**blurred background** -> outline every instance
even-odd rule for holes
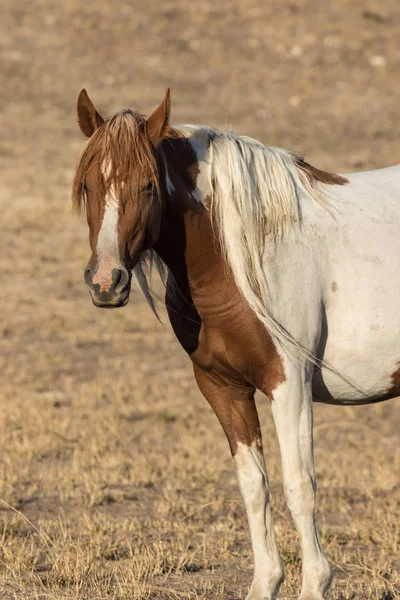
[[[86,223],[70,213],[70,190],[76,163],[84,142],[76,122],[76,98],[84,86],[103,117],[127,106],[148,114],[161,102],[166,86],[172,87],[172,123],[202,123],[250,135],[267,144],[302,151],[314,166],[343,173],[400,163],[400,6],[397,0],[277,1],[108,1],[2,0],[0,27],[0,224],[0,303],[0,594],[2,598],[214,598],[243,598],[251,580],[252,560],[247,526],[224,436],[215,418],[194,384],[190,363],[174,338],[166,321],[158,324],[137,292],[124,310],[102,312],[92,306],[81,275],[89,254]],[[400,403],[396,400],[363,409],[316,407],[315,445],[322,538],[338,579],[333,593],[335,599],[366,598],[388,600],[399,597]],[[300,583],[299,545],[283,499],[278,449],[266,399],[258,398],[274,495],[274,513],[281,551],[289,567],[282,597],[295,599]]]

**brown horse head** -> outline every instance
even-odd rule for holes
[[[157,240],[161,222],[161,197],[156,158],[157,147],[169,128],[170,97],[168,88],[164,100],[148,119],[135,111],[123,110],[104,120],[96,110],[84,88],[78,98],[77,109],[79,126],[84,135],[89,138],[79,161],[73,185],[73,202],[76,208],[86,213],[89,226],[92,255],[85,269],[84,277],[95,306],[109,308],[123,306],[128,303],[131,281],[131,272],[143,251],[152,247]]]

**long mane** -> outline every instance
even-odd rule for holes
[[[311,352],[296,341],[293,337],[274,317],[270,309],[268,283],[263,266],[263,257],[267,238],[274,239],[278,242],[293,228],[301,224],[300,195],[328,209],[331,203],[320,183],[342,185],[348,182],[341,176],[319,170],[305,162],[301,156],[279,148],[267,147],[252,138],[236,135],[232,132],[222,133],[209,127],[183,126],[180,131],[191,139],[194,147],[199,147],[204,154],[204,141],[208,138],[208,151],[207,162],[211,165],[208,177],[211,193],[208,208],[210,212],[215,232],[227,264],[232,272],[237,286],[245,299],[272,336],[285,347],[291,347],[317,365],[319,361]]]
[[[209,156],[212,187],[210,210],[216,234],[226,261],[232,271],[237,287],[257,316],[276,340],[286,346],[291,346],[315,363],[316,359],[308,349],[301,346],[293,337],[274,317],[270,309],[268,283],[263,266],[264,251],[267,238],[279,240],[294,227],[301,223],[300,194],[322,206],[329,207],[330,201],[318,182],[342,184],[348,181],[338,175],[322,172],[305,163],[301,156],[279,148],[267,147],[252,138],[213,130],[210,136]],[[201,128],[194,135],[204,135]]]

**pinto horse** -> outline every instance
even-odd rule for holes
[[[173,330],[192,361],[197,385],[216,413],[229,442],[249,522],[254,558],[254,578],[246,600],[271,600],[277,596],[284,572],[274,533],[269,500],[269,486],[254,395],[257,388],[269,397],[280,446],[286,499],[301,539],[303,570],[301,600],[321,600],[327,597],[332,579],[331,569],[323,552],[315,521],[315,484],[312,431],[312,401],[354,405],[379,401],[400,395],[400,271],[394,267],[400,259],[400,166],[344,177],[319,170],[292,152],[265,146],[256,140],[203,126],[170,126],[170,93],[148,119],[137,112],[123,109],[104,121],[83,89],[77,105],[80,128],[88,139],[77,168],[73,189],[73,203],[87,214],[92,254],[84,274],[94,305],[107,308],[124,306],[128,302],[132,277],[137,282],[154,311],[155,306],[146,275],[148,267],[154,265],[166,279],[166,305]]]

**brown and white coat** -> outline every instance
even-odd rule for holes
[[[167,266],[166,303],[174,333],[192,360],[197,384],[214,410],[226,434],[234,460],[250,526],[255,565],[254,578],[247,600],[273,600],[283,579],[283,565],[276,545],[269,503],[269,488],[254,394],[258,388],[270,399],[279,440],[287,502],[301,538],[303,557],[303,582],[300,600],[323,600],[331,584],[331,570],[321,547],[315,521],[315,482],[312,442],[312,400],[346,405],[373,402],[397,395],[400,388],[400,268],[400,167],[350,175],[345,178],[315,169],[293,153],[263,145],[251,139],[205,127],[185,126],[172,128],[169,124],[170,94],[147,120],[134,111],[121,111],[105,122],[97,112],[84,90],[78,99],[78,116],[82,131],[90,138],[81,159],[74,183],[74,203],[87,211],[92,254],[84,275],[96,306],[122,306],[128,302],[132,271],[151,305],[152,301],[145,274],[145,260]]]

